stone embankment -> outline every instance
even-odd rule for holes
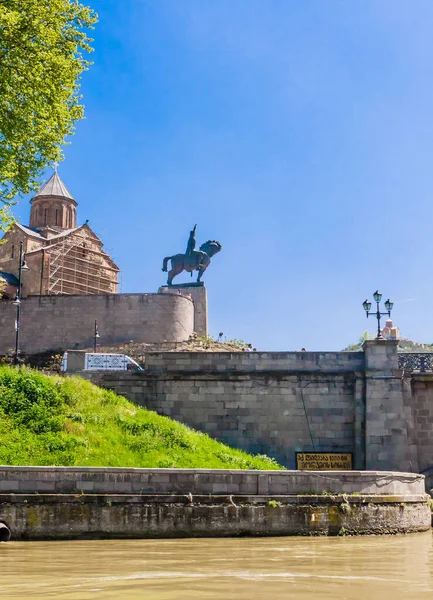
[[[0,467],[0,522],[6,526],[13,539],[198,537],[252,535],[345,535],[416,532],[430,529],[431,523],[429,496],[424,493],[424,476],[408,473],[343,471],[232,471],[220,470],[89,468],[70,467]]]
[[[433,468],[433,375],[400,369],[396,340],[365,341],[363,352],[252,352],[163,352],[146,354],[143,372],[80,371],[80,375],[88,378],[95,384],[112,390],[137,404],[204,432],[224,443],[252,454],[266,454],[289,469],[297,468],[296,452],[344,452],[353,454],[353,468],[377,471],[428,472]],[[428,490],[432,487],[429,475]]]

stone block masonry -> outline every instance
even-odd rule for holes
[[[406,471],[413,470],[418,472],[418,466],[411,458],[411,452],[406,417],[404,395],[404,385],[401,375],[397,370],[398,363],[397,358],[398,340],[389,340],[384,344],[380,341],[365,341],[364,345],[366,360],[365,368],[366,380],[366,461],[369,469],[386,469]]]
[[[296,468],[296,452],[352,452],[354,468],[418,472],[430,468],[433,488],[432,430],[433,414],[433,376],[414,379],[414,388],[398,369],[397,343],[393,341],[373,341],[366,342],[363,352],[326,353],[320,352],[284,353],[280,352],[230,353],[147,353],[144,373],[94,373],[88,376],[96,383],[111,389],[140,405],[184,423],[227,444],[254,454],[266,454],[288,468]]]
[[[409,380],[406,380],[405,393],[405,409],[407,429],[410,443],[411,457],[412,464],[417,464],[419,471],[426,475],[426,490],[433,494],[433,374],[413,374]]]
[[[165,353],[151,352],[146,355],[146,370],[150,372],[180,372],[184,373],[191,372],[211,373],[238,372],[248,373],[257,372],[280,371],[284,373],[302,371],[306,373],[342,373],[363,372],[365,367],[364,352],[225,352],[215,353],[197,352]]]
[[[421,442],[417,446],[417,454],[420,470],[422,471],[433,468],[433,380],[432,376],[415,375],[413,379],[412,392],[413,420],[412,427],[413,437]]]
[[[168,294],[180,294],[191,299],[194,305],[194,332],[200,337],[206,337],[208,334],[208,319],[207,296],[207,292],[204,284],[201,285],[197,284],[183,284],[168,286],[163,286],[159,288],[158,292]]]
[[[272,457],[288,468],[295,468],[295,451],[334,451],[355,453],[356,449],[354,444],[356,415],[353,399],[355,392],[355,376],[351,373],[310,374],[301,372],[283,373],[279,370],[264,372],[259,370],[248,374],[242,371],[190,371],[187,366],[181,373],[169,370],[165,372],[146,371],[140,374],[122,373],[92,374],[92,380],[125,396],[137,404],[172,418],[204,432],[227,444],[254,454],[262,453]]]
[[[108,294],[106,295],[61,295],[29,297],[22,299],[20,349],[29,354],[53,350],[61,351],[89,347],[93,345],[94,320],[98,322],[101,343],[108,345],[125,343],[130,341],[155,343],[160,342],[180,342],[188,340],[194,330],[194,307],[191,299],[179,295],[159,294]],[[0,354],[6,354],[15,345],[15,320],[16,310],[11,302],[0,302]]]
[[[346,495],[282,496],[255,496],[217,495],[195,496],[191,503],[186,495],[151,495],[49,495],[41,493],[37,495],[0,494],[0,518],[9,530],[13,540],[36,540],[201,537],[268,536],[325,536],[411,533],[431,530],[431,514],[426,496],[355,496],[348,499]]]
[[[297,451],[333,451],[354,453],[356,467],[362,468],[364,464],[363,444],[356,445],[356,429],[363,435],[361,419],[364,408],[357,412],[355,400],[358,379],[364,375],[364,353],[251,353],[235,352],[228,353],[147,353],[144,373],[99,373],[91,375],[92,380],[125,396],[138,404],[198,429],[227,444],[254,454],[261,453],[271,456],[288,468],[296,468],[295,457]]]
[[[252,495],[294,495],[299,494],[310,495],[326,493],[401,495],[421,496],[425,494],[423,476],[409,473],[373,472],[350,471],[346,472],[323,471],[319,472],[297,471],[276,471],[189,469],[162,469],[103,467],[54,467],[0,466],[0,493],[17,494],[45,493],[54,494],[73,494],[81,492],[99,494],[171,494],[214,495],[223,494]]]

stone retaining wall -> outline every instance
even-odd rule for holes
[[[0,518],[10,529],[12,540],[139,538],[265,536],[314,535],[353,535],[409,533],[429,530],[431,519],[430,508],[424,499],[416,499],[403,496],[387,498],[357,497],[348,501],[343,497],[304,497],[298,498],[278,496],[274,499],[255,497],[195,497],[191,503],[186,497],[98,496],[0,496]]]
[[[429,530],[431,521],[431,514],[422,476],[402,473],[346,472],[303,472],[149,469],[26,467],[0,467],[0,520],[9,528],[13,539],[51,539],[133,537],[139,538],[256,535],[329,535],[403,533]]]
[[[263,452],[289,468],[296,468],[296,452],[351,452],[354,457],[354,468],[374,470],[419,471],[417,449],[420,443],[414,432],[411,401],[404,378],[398,368],[397,340],[370,340],[365,342],[362,352],[314,352],[152,353],[146,354],[145,371],[141,373],[81,373],[97,384],[111,389],[138,404],[198,429],[227,444],[255,454]]]
[[[365,366],[364,352],[348,353],[302,352],[232,352],[210,353],[187,352],[161,353],[153,352],[146,354],[145,371],[140,373],[118,372],[79,373],[97,384],[115,391],[142,406],[209,434],[224,443],[254,454],[266,454],[288,468],[295,468],[295,451],[333,451],[354,453],[354,468],[363,468],[365,463],[364,444],[362,438],[364,407],[362,394],[364,386],[363,370]]]
[[[212,373],[184,371],[180,374],[170,371],[158,373],[147,371],[143,373],[115,372],[86,374],[94,383],[113,390],[139,405],[176,420],[208,434],[226,444],[253,454],[266,454],[288,468],[296,468],[295,456],[297,451],[323,451],[350,452],[355,455],[354,468],[364,468],[363,445],[356,446],[356,430],[362,428],[362,397],[358,412],[355,402],[358,387],[357,378],[352,373],[307,374],[303,372],[285,373],[278,371],[246,373],[241,371]]]

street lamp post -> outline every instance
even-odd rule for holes
[[[19,268],[18,287],[15,300],[13,301],[13,305],[16,306],[16,316],[15,329],[16,333],[15,340],[14,365],[19,365],[19,346],[20,324],[21,307],[22,285],[22,275],[23,271],[28,271],[29,269],[25,261],[25,255],[23,251],[23,243],[21,240],[20,244],[19,263]]]
[[[371,307],[371,303],[368,299],[363,302],[363,307],[366,312],[367,319],[371,315],[375,315],[377,319],[378,325],[378,331],[376,339],[379,340],[384,339],[381,333],[380,322],[380,317],[386,315],[391,316],[391,311],[393,307],[393,303],[388,299],[384,304],[386,312],[381,312],[379,304],[383,295],[377,290],[373,295],[374,300],[376,303],[376,311],[370,312]]]
[[[96,320],[95,319],[94,328],[94,353],[96,353],[97,345],[97,341],[100,337],[98,329],[98,325]]]

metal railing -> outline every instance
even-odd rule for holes
[[[410,372],[418,372],[422,373],[427,372],[433,372],[433,352],[431,353],[398,353],[398,363],[399,369]]]

